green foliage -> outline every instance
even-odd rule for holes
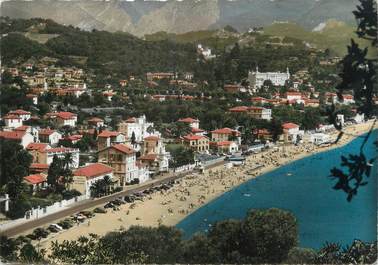
[[[20,262],[29,263],[37,263],[44,262],[44,256],[45,252],[44,249],[40,250],[40,251],[35,249],[35,248],[32,244],[28,243],[27,243],[20,249],[20,253],[18,259]]]
[[[0,236],[0,256],[2,261],[7,262],[13,262],[17,260],[17,252],[19,247],[17,243],[14,239],[8,238],[5,236]]]
[[[179,146],[174,148],[167,148],[167,152],[171,152],[171,158],[170,163],[171,167],[176,168],[177,168],[181,166],[194,163],[194,154],[193,150],[189,149],[182,145]]]
[[[20,34],[15,33],[11,33],[1,39],[1,46],[0,50],[2,55],[2,61],[6,64],[8,64],[15,60],[18,61],[24,61],[28,59],[33,56],[38,57],[48,56],[53,55],[51,51],[43,45],[29,39]]]
[[[48,184],[52,187],[54,191],[61,193],[66,189],[66,185],[72,182],[72,178],[73,176],[72,172],[70,168],[73,162],[72,154],[68,153],[62,158],[57,157],[59,156],[54,155],[53,160],[48,170],[47,181]]]
[[[7,191],[11,199],[17,199],[21,193],[23,189],[23,177],[28,175],[30,165],[32,161],[32,156],[19,144],[17,142],[1,139],[0,142],[1,146],[0,150],[1,164],[2,165],[0,169],[1,174],[0,181],[0,186],[7,185]]]
[[[311,130],[316,129],[318,125],[322,123],[323,120],[320,112],[319,109],[315,108],[306,108],[302,117],[301,123],[302,127],[306,130]]]
[[[377,92],[377,57],[373,58],[368,58],[368,48],[361,49],[357,43],[352,38],[351,44],[348,48],[348,54],[342,59],[342,71],[339,75],[342,80],[337,87],[337,94],[339,99],[343,101],[343,92],[347,89],[352,90],[355,98],[358,112],[365,115],[365,118],[371,118],[376,111],[376,107],[373,103],[373,97]],[[331,171],[331,179],[336,179],[337,183],[333,188],[337,190],[341,190],[347,194],[347,201],[351,201],[353,197],[357,194],[358,188],[367,184],[367,180],[371,173],[371,165],[377,158],[367,159],[364,153],[364,147],[370,137],[376,121],[375,120],[369,132],[365,135],[358,154],[350,154],[349,157],[345,156],[341,156],[342,162],[341,167],[346,167],[347,171],[334,167]],[[358,21],[357,33],[359,37],[369,40],[373,48],[377,43],[376,29],[377,29],[376,21],[377,5],[374,0],[360,0],[361,5],[357,6],[358,10],[353,13]],[[340,130],[337,141],[341,138],[343,134],[341,125],[337,123],[335,118],[337,115],[337,109],[333,104],[329,112],[329,118],[334,124],[335,128]]]
[[[243,236],[243,246],[245,255],[252,255],[264,262],[272,263],[281,262],[287,258],[289,250],[296,246],[298,242],[298,227],[296,219],[293,214],[279,209],[269,209],[267,210],[252,210],[247,216],[242,226]]]
[[[115,263],[127,263],[128,258],[128,253],[140,253],[145,255],[148,259],[143,263],[157,263],[161,264],[174,263],[180,257],[181,251],[181,232],[177,229],[173,227],[160,226],[157,228],[149,228],[133,226],[128,231],[117,233],[110,233],[104,237],[101,241],[107,248],[110,251]]]
[[[334,243],[326,243],[318,252],[314,263],[323,264],[373,264],[377,259],[377,242],[372,243],[368,243],[358,240],[354,240],[350,247],[342,248],[341,245]]]
[[[3,114],[13,109],[20,108],[25,110],[29,110],[32,105],[32,100],[26,97],[27,92],[25,88],[19,89],[15,87],[11,86],[7,86],[3,85],[1,88],[0,106]]]
[[[98,197],[104,196],[110,194],[112,188],[114,184],[113,182],[107,174],[103,179],[96,180],[91,186],[90,188],[91,196],[95,198]]]
[[[317,256],[316,255],[317,253],[312,249],[306,248],[294,247],[289,251],[287,261],[286,259],[285,263],[290,264],[314,264]]]

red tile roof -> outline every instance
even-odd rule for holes
[[[182,137],[184,138],[182,139],[189,141],[194,141],[204,139],[208,139],[204,136],[192,135],[187,135]]]
[[[139,159],[143,161],[143,160],[146,161],[152,161],[156,160],[157,156],[156,154],[146,154],[148,155],[141,156]]]
[[[282,123],[282,128],[284,129],[288,129],[299,128],[299,125],[292,123],[284,123],[283,125]]]
[[[84,136],[80,135],[72,135],[65,138],[66,139],[70,141],[75,141],[79,140]]]
[[[219,129],[211,131],[211,133],[220,134],[233,134],[240,135],[240,132],[239,131],[228,128],[221,128],[223,129]]]
[[[14,129],[16,131],[25,131],[30,128],[30,126],[24,125],[22,126],[20,126]]]
[[[223,146],[229,146],[233,143],[235,142],[229,141],[221,141],[219,142],[211,142],[210,145]]]
[[[187,118],[183,118],[178,120],[178,122],[190,123],[199,122],[199,120],[194,118],[188,117]]]
[[[144,140],[151,141],[158,141],[159,139],[159,137],[157,136],[152,136],[154,135],[146,137],[145,136]]]
[[[193,133],[197,133],[206,132],[204,130],[197,128],[192,128],[191,131]]]
[[[48,136],[54,133],[55,131],[56,133],[56,131],[49,128],[45,128],[47,129],[42,129],[39,131],[39,135],[44,135]]]
[[[9,114],[20,115],[30,115],[31,113],[27,111],[20,109],[16,109],[18,110],[10,111]]]
[[[92,122],[96,123],[99,122],[103,122],[104,120],[100,118],[94,117],[90,119],[89,118],[88,122]]]
[[[115,137],[119,135],[120,133],[116,131],[109,131],[105,130],[101,132],[98,136],[98,137],[102,137],[106,138],[111,137]]]
[[[25,132],[23,131],[1,131],[0,134],[0,138],[8,139],[13,140],[21,140],[22,138],[25,134]]]
[[[49,167],[49,165],[47,164],[37,163],[33,163],[30,165],[30,169],[48,169]]]
[[[136,118],[134,117],[130,117],[132,118],[129,118],[125,121],[128,123],[135,123],[136,122]]]
[[[113,145],[108,148],[113,148],[123,153],[127,154],[131,154],[135,153],[134,149],[133,149],[128,146],[124,144],[115,144],[117,145]]]
[[[96,163],[94,164],[93,164],[80,168],[73,172],[74,176],[84,176],[88,179],[94,178],[103,175],[108,174],[113,172],[113,169],[110,167],[106,165],[100,163]]]
[[[250,107],[244,106],[236,106],[238,107],[230,108],[229,111],[232,112],[246,112],[250,110],[261,110],[265,109],[263,107],[253,106],[248,106]]]
[[[244,112],[248,111],[248,107],[246,106],[239,106],[231,108],[228,110],[231,112]]]
[[[44,150],[48,153],[62,152],[66,153],[64,152],[72,152],[78,149],[63,147],[57,147],[55,148],[51,148]]]
[[[24,180],[32,184],[38,184],[42,183],[46,181],[46,176],[41,174],[34,174],[36,175],[31,175],[24,177]]]
[[[35,150],[42,151],[40,152],[45,151],[48,146],[48,144],[46,143],[31,143],[25,148],[30,151]]]
[[[54,114],[58,117],[65,120],[71,119],[77,116],[76,114],[69,112],[57,112],[59,113]]]
[[[14,119],[21,120],[21,118],[19,116],[11,114],[8,114],[4,116],[3,119]]]
[[[267,101],[267,99],[262,97],[253,97],[252,96],[251,101],[258,101],[256,102],[263,101]]]

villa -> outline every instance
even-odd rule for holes
[[[70,185],[70,189],[74,189],[89,197],[91,190],[91,186],[97,181],[102,179],[106,176],[113,180],[113,168],[109,166],[99,163],[95,163],[79,168],[73,172],[73,181]]]

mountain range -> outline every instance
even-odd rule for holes
[[[13,18],[32,18],[36,17],[49,18],[61,24],[70,25],[87,30],[95,29],[99,30],[128,32],[139,37],[157,32],[164,31],[170,33],[183,33],[193,31],[222,28],[229,25],[240,31],[246,31],[250,28],[269,25],[276,21],[287,21],[294,22],[304,28],[310,30],[314,29],[326,21],[331,19],[355,26],[354,18],[352,13],[359,0],[180,0],[162,0],[158,1],[148,0],[126,0],[122,1],[112,0],[101,1],[89,0],[74,0],[70,1],[58,0],[45,0],[23,1],[15,0],[13,1],[2,1],[1,6],[1,15]]]

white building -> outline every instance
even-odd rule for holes
[[[187,123],[190,127],[195,129],[199,129],[199,120],[197,119],[192,118],[188,117],[189,118],[183,118],[178,120],[178,122],[180,122]]]
[[[71,189],[74,189],[89,197],[91,194],[91,187],[95,182],[100,180],[107,176],[111,179],[113,179],[113,168],[109,166],[99,163],[95,163],[80,168],[73,172],[73,181],[70,186]]]
[[[290,101],[293,100],[302,100],[302,93],[300,92],[293,91],[289,91],[285,93],[285,98]]]
[[[72,163],[70,163],[70,168],[77,168],[79,165],[79,149],[62,147],[56,147],[58,148],[53,148],[45,149],[46,155],[46,164],[50,165],[53,161],[53,157],[56,155],[58,158],[62,159],[64,158],[66,154],[71,154],[72,158]]]
[[[57,112],[53,113],[48,113],[47,116],[54,120],[54,121],[57,125],[57,126],[61,127],[65,126],[76,127],[77,117],[77,115],[73,113],[69,112]]]
[[[137,118],[133,117],[119,123],[118,126],[118,131],[122,133],[126,136],[126,138],[130,140],[134,132],[136,142],[142,142],[144,138],[153,135],[161,136],[159,135],[161,134],[153,129],[154,125],[152,122],[147,122],[146,119],[145,115],[140,116],[142,117]]]
[[[23,132],[25,132],[31,134],[33,136],[34,140],[33,142],[37,142],[39,139],[39,132],[37,128],[35,127],[24,125],[19,127],[18,127],[14,129],[14,131]]]
[[[34,139],[33,135],[27,132],[23,131],[1,131],[0,134],[0,138],[2,138],[8,140],[15,141],[17,142],[25,148],[31,143],[35,140]]]
[[[202,44],[198,44],[197,49],[198,53],[202,54],[205,59],[211,59],[216,57],[216,55],[213,55],[211,49],[206,47],[203,47]]]
[[[19,127],[23,125],[23,121],[22,120],[19,116],[15,115],[7,114],[9,115],[4,116],[3,119],[5,123],[5,126],[11,128],[15,128]]]
[[[98,154],[98,161],[102,163],[106,164],[112,167],[114,172],[114,176],[116,177],[120,184],[122,186],[133,181],[138,178],[140,183],[146,179],[142,173],[142,179],[139,179],[139,168],[137,167],[136,154],[135,150],[124,144],[115,144],[99,151]]]
[[[166,151],[165,146],[162,140],[159,136],[149,136],[144,138],[144,141],[142,151],[142,155],[139,159],[143,164],[147,165],[151,173],[166,172],[169,170],[169,165],[170,153]]]
[[[53,146],[58,144],[60,140],[61,138],[62,140],[62,134],[54,130],[47,128],[45,129],[41,129],[39,132],[39,141],[44,143],[48,143]]]
[[[329,135],[328,134],[320,133],[315,133],[310,135],[310,142],[316,145],[320,145],[322,144],[329,143],[331,140]]]
[[[21,118],[23,120],[21,121],[26,121],[30,119],[31,117],[31,113],[27,111],[25,111],[21,109],[16,109],[18,110],[10,111],[8,114],[17,116]]]
[[[280,72],[268,72],[262,73],[258,71],[258,67],[256,67],[256,71],[250,71],[248,74],[248,79],[250,83],[250,84],[254,89],[258,89],[261,88],[266,80],[270,80],[274,86],[284,86],[286,81],[290,79],[290,75],[288,67],[286,73]]]
[[[283,131],[285,139],[285,141],[293,142],[293,143],[297,141],[299,136],[303,135],[303,131],[300,131],[299,129],[299,125],[292,123],[285,123],[283,124],[282,125]]]

